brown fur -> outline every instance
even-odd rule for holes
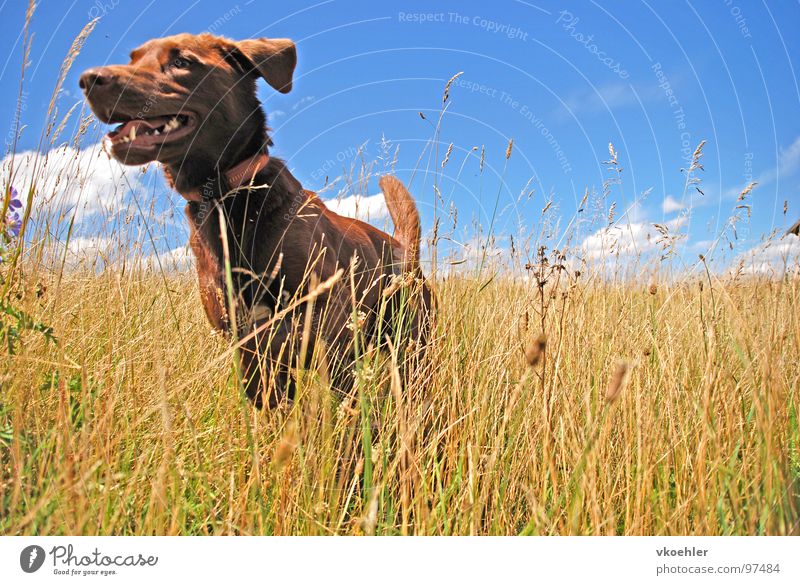
[[[259,76],[280,92],[290,91],[296,58],[295,45],[286,39],[259,39],[236,42],[213,36],[184,34],[150,41],[131,53],[131,63],[88,70],[81,77],[81,84],[91,108],[102,122],[131,124],[144,131],[176,114],[187,120],[181,130],[160,142],[152,137],[127,144],[114,137],[110,152],[123,163],[137,165],[156,160],[162,163],[169,183],[188,200],[186,209],[204,309],[213,327],[239,335],[246,393],[258,405],[274,405],[295,391],[291,370],[297,362],[300,336],[294,330],[305,322],[305,304],[276,320],[272,317],[286,306],[286,298],[309,293],[311,272],[319,283],[357,262],[352,278],[348,273],[314,303],[307,359],[318,341],[323,339],[334,386],[343,391],[348,390],[355,353],[352,327],[353,297],[365,318],[361,327],[370,343],[382,343],[377,334],[392,334],[400,298],[414,288],[406,306],[414,308],[406,333],[423,345],[427,339],[432,298],[419,269],[419,217],[413,200],[399,180],[385,176],[381,182],[397,232],[397,239],[363,222],[335,214],[314,193],[304,190],[282,161],[274,157],[241,189],[229,184],[225,173],[242,161],[266,151],[272,143],[267,133],[266,117],[256,96],[256,80]],[[417,286],[398,287],[392,280],[410,272]],[[225,257],[230,259],[233,290],[226,288]],[[227,294],[235,299],[236,315],[228,315]],[[222,234],[229,244],[226,255]]]

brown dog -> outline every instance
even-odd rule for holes
[[[350,371],[361,341],[378,345],[386,338],[426,344],[432,298],[419,267],[420,222],[415,203],[399,179],[386,175],[380,182],[396,231],[394,238],[358,220],[342,217],[326,208],[318,197],[302,188],[280,159],[269,157],[266,118],[256,94],[256,79],[262,76],[276,91],[290,92],[296,59],[295,45],[287,39],[258,39],[235,42],[208,34],[180,35],[150,41],[132,52],[130,64],[88,69],[79,80],[93,113],[104,123],[120,125],[106,136],[114,158],[130,166],[160,161],[170,185],[188,201],[186,209],[204,309],[213,327],[239,335],[245,391],[257,405],[275,405],[286,396],[293,398],[294,382],[291,372],[303,350],[306,367],[318,340],[322,339],[334,388],[346,392],[351,384]],[[310,315],[303,315],[312,303],[290,303],[312,292],[312,281],[331,284],[314,301]],[[297,333],[310,325],[311,337],[305,340]]]

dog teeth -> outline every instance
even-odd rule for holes
[[[165,134],[180,127],[181,123],[177,116],[168,121],[164,126],[161,132]]]
[[[131,127],[127,135],[116,138],[117,141],[127,143],[133,142],[137,140],[137,136],[157,136],[164,135],[182,126],[182,123],[179,116],[175,116],[162,126],[157,128],[143,127],[142,132],[137,135],[137,126],[135,125]]]

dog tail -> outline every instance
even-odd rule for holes
[[[379,180],[379,185],[384,195],[388,210],[395,227],[394,238],[402,244],[405,249],[404,271],[411,272],[418,270],[420,258],[420,217],[414,199],[400,180],[393,175],[385,175]]]

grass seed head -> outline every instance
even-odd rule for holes
[[[609,381],[605,397],[606,401],[610,404],[617,400],[627,383],[628,376],[631,368],[629,363],[623,361],[619,361]]]
[[[531,368],[537,366],[540,362],[544,353],[546,345],[546,336],[544,333],[540,333],[537,337],[529,342],[525,350],[525,357],[528,364]]]
[[[298,442],[298,437],[296,423],[290,422],[276,449],[274,457],[274,462],[277,467],[283,467],[289,460],[296,449]]]
[[[444,91],[443,96],[442,102],[444,103],[448,101],[449,97],[449,91],[452,84],[455,80],[463,74],[463,71],[457,73],[450,78],[446,84]]]

